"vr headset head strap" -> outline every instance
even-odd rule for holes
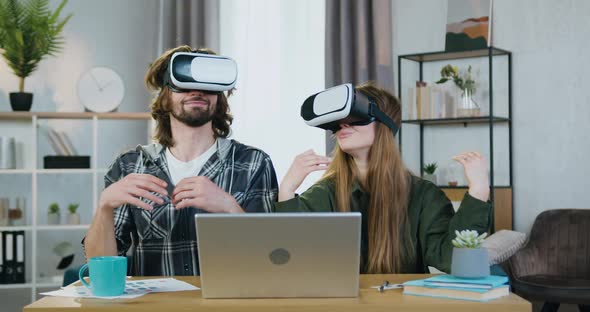
[[[384,124],[392,130],[394,136],[396,135],[399,129],[399,128],[393,120],[388,116],[380,110],[375,102],[372,98],[368,98],[370,99],[369,112],[369,114],[373,117],[378,121]]]

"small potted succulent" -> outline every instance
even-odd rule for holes
[[[77,214],[77,210],[79,206],[80,205],[76,203],[76,204],[73,203],[69,205],[68,208],[69,213],[67,219],[67,224],[72,225],[79,225],[80,223],[80,216],[78,212]]]
[[[60,208],[58,204],[58,203],[53,202],[55,203],[50,204],[48,211],[47,222],[48,225],[59,225],[60,223]]]
[[[426,164],[423,168],[424,175],[422,179],[430,181],[436,185],[437,183],[437,177],[435,173],[438,167],[438,165],[434,162],[432,163]]]
[[[462,278],[482,278],[490,275],[490,268],[487,249],[481,247],[482,244],[488,233],[485,233],[478,235],[477,231],[467,230],[460,231],[455,231],[456,238],[451,241],[454,246],[452,256],[451,275]]]

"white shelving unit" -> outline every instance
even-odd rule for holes
[[[89,224],[73,225],[51,225],[41,224],[39,216],[45,212],[46,207],[41,207],[39,201],[39,180],[56,175],[69,175],[73,177],[80,175],[91,175],[92,181],[90,186],[92,190],[92,209],[90,216],[94,215],[98,199],[103,176],[107,172],[107,168],[100,168],[98,163],[99,155],[98,147],[99,137],[99,120],[131,120],[146,121],[146,142],[150,142],[153,128],[152,119],[150,113],[103,113],[78,112],[0,112],[0,130],[3,135],[14,136],[19,140],[31,144],[25,144],[22,153],[24,158],[22,168],[16,169],[0,169],[0,178],[4,175],[16,175],[20,177],[30,177],[31,184],[30,209],[25,212],[25,216],[30,213],[30,223],[23,226],[10,226],[0,227],[0,231],[25,231],[27,247],[25,246],[26,258],[30,258],[26,267],[27,276],[26,283],[18,284],[0,284],[0,290],[11,289],[31,289],[31,303],[37,299],[38,290],[42,288],[53,288],[61,286],[61,281],[56,281],[46,277],[39,276],[38,267],[39,257],[46,257],[46,254],[40,254],[40,248],[48,248],[40,241],[50,235],[58,235],[62,232],[64,237],[76,237],[77,233],[82,233],[89,228]],[[38,163],[38,140],[46,138],[38,138],[38,126],[41,121],[50,119],[67,120],[91,120],[92,138],[91,169],[41,169],[42,165]],[[54,196],[59,196],[61,189],[54,189]],[[88,224],[91,220],[83,220]]]

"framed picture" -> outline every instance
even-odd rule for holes
[[[447,52],[483,49],[491,46],[491,38],[492,4],[493,0],[448,0],[445,48]]]

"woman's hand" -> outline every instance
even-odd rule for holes
[[[288,171],[284,177],[279,188],[279,201],[284,201],[294,197],[294,193],[308,175],[312,172],[326,169],[331,160],[329,157],[317,155],[313,150],[308,150],[303,153],[295,157]]]
[[[463,165],[466,177],[468,181],[469,189],[469,194],[473,197],[483,201],[488,201],[490,189],[489,186],[489,176],[487,167],[488,163],[483,155],[477,152],[466,152],[453,157],[453,159],[457,161]]]

